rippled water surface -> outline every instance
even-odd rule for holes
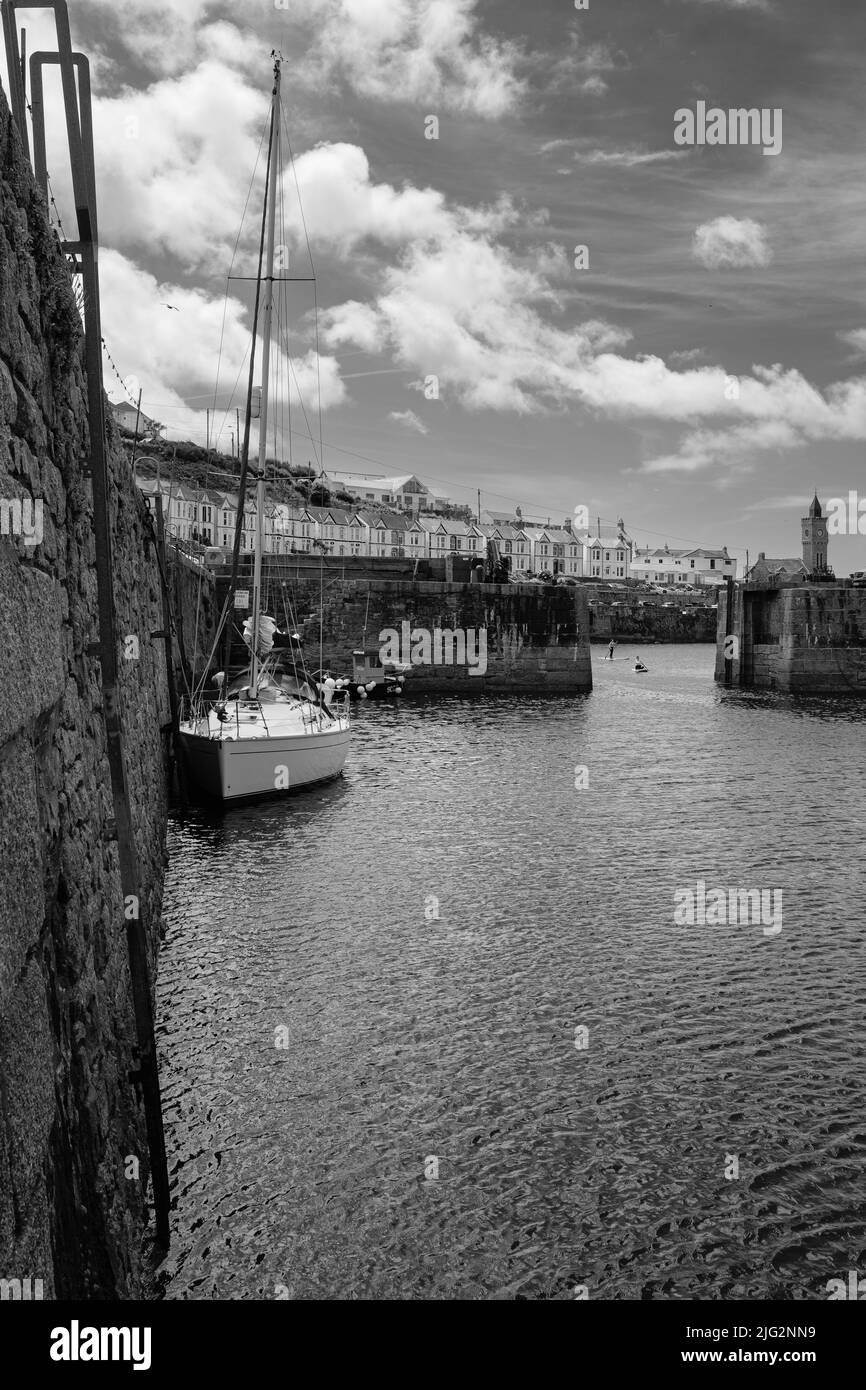
[[[863,784],[866,704],[724,691],[713,685],[711,647],[647,648],[648,676],[594,658],[595,691],[580,699],[455,701],[360,709],[343,780],[266,807],[174,817],[158,995],[161,1063],[175,1206],[173,1248],[163,1268],[168,1298],[572,1298],[579,1284],[595,1299],[827,1298],[824,1285],[866,1260],[866,1023],[866,857]],[[759,924],[675,926],[674,893],[701,880],[711,887],[782,889],[783,930],[770,937]],[[575,767],[588,768],[589,788],[575,788]]]

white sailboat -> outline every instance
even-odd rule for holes
[[[266,201],[263,216],[267,230],[267,276],[259,275],[259,288],[264,287],[264,312],[262,338],[258,468],[256,494],[253,582],[251,616],[245,624],[244,638],[250,649],[249,671],[231,683],[221,672],[216,678],[220,697],[209,702],[195,694],[178,729],[179,750],[190,782],[208,796],[226,802],[296,791],[340,776],[348,751],[350,732],[348,699],[340,699],[331,682],[315,690],[304,678],[281,678],[277,653],[272,652],[275,622],[262,612],[262,559],[264,547],[266,450],[274,296],[275,228],[281,126],[280,115],[281,62],[275,61]],[[232,609],[228,601],[224,620],[231,623]]]

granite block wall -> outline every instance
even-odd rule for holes
[[[0,719],[0,1280],[41,1279],[45,1297],[132,1297],[139,1289],[139,1258],[148,1172],[142,1109],[128,1075],[136,1066],[135,1037],[109,772],[106,756],[99,659],[91,650],[99,635],[90,483],[86,475],[89,443],[81,328],[67,266],[0,92],[0,536],[0,657],[4,679]],[[121,694],[133,825],[141,873],[141,899],[152,969],[156,962],[166,826],[165,745],[161,727],[168,719],[164,648],[151,634],[163,625],[151,526],[117,440],[110,438],[117,611],[122,651]],[[18,502],[23,520],[41,506],[41,525],[16,535]]]

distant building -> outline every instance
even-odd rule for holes
[[[828,569],[828,522],[823,512],[822,505],[815,494],[806,517],[802,519],[801,524],[803,559],[807,572],[822,571]]]
[[[636,547],[631,562],[631,576],[648,582],[669,585],[720,585],[728,578],[736,578],[737,561],[728,555],[726,547],[711,549],[700,547],[689,549],[672,549],[667,546],[654,549]]]
[[[332,471],[324,475],[325,484],[333,491],[341,491],[352,494],[363,505],[385,506],[415,513],[438,504],[447,504],[450,499],[434,496],[430,489],[415,475],[402,475],[391,477],[376,475],[361,475]]]
[[[159,437],[165,426],[149,417],[143,412],[139,413],[137,406],[127,402],[112,403],[110,407],[114,420],[139,439]]]
[[[485,539],[485,554],[488,540],[494,542],[500,557],[505,562],[507,570],[516,572],[528,570],[532,567],[532,542],[518,520],[481,521],[480,529]],[[488,512],[482,514],[488,518],[494,514]]]
[[[805,516],[801,520],[802,557],[776,558],[767,558],[765,552],[760,552],[757,561],[748,572],[745,578],[758,582],[779,582],[806,581],[811,574],[828,572],[828,520],[816,493]]]
[[[582,540],[568,527],[560,527],[550,524],[525,523],[522,529],[530,541],[532,550],[530,567],[535,573],[548,572],[554,575],[563,574],[574,578],[584,573],[584,546]]]
[[[756,563],[751,566],[746,576],[748,580],[756,582],[787,581],[805,579],[809,572],[802,559],[798,557],[788,558],[767,558],[765,552],[760,552]]]
[[[633,576],[630,548],[621,535],[608,535],[594,536],[586,535],[582,538],[583,554],[583,573],[585,577],[605,580],[614,579],[625,579]]]

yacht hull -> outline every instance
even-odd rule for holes
[[[349,746],[349,727],[345,726],[336,729],[285,736],[215,739],[180,730],[179,739],[180,751],[187,774],[196,788],[210,798],[227,802],[259,797],[283,795],[334,779],[342,773]]]

